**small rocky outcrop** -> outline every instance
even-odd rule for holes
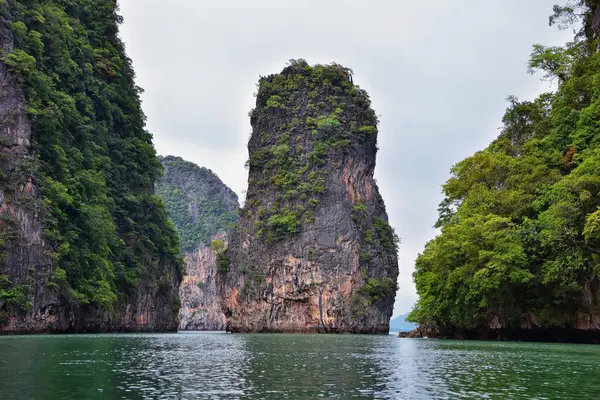
[[[197,166],[178,157],[169,156],[160,158],[165,172],[157,186],[157,193],[164,199],[170,216],[180,236],[185,259],[186,274],[180,286],[179,293],[181,301],[179,330],[225,330],[225,318],[222,312],[217,294],[216,277],[217,273],[216,252],[210,248],[212,241],[224,241],[226,233],[237,219],[239,206],[237,195],[220,180],[211,170]]]
[[[220,296],[229,327],[233,332],[332,332],[387,333],[394,302],[398,272],[397,255],[398,238],[389,224],[384,204],[373,176],[377,149],[377,119],[366,92],[353,84],[351,71],[337,64],[310,66],[303,60],[293,61],[283,71],[260,79],[256,107],[251,113],[252,135],[249,142],[249,182],[246,202],[239,221],[229,237],[229,248],[218,254]]]
[[[450,326],[432,325],[422,325],[410,332],[400,333],[398,336],[408,338],[428,338],[462,340],[511,341],[538,342],[579,343],[596,344],[600,344],[600,338],[597,319],[586,321],[590,324],[583,323],[575,327],[539,326],[532,326],[525,323],[519,327],[481,326],[468,329],[463,329]]]

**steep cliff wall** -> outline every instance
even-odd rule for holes
[[[165,172],[163,177],[157,183],[157,192],[164,200],[171,218],[181,239],[181,246],[185,256],[186,273],[179,290],[181,301],[179,330],[221,330],[225,328],[225,317],[221,310],[217,294],[216,277],[217,273],[216,254],[210,247],[213,240],[225,240],[225,234],[239,217],[237,213],[239,206],[237,195],[220,180],[218,176],[211,171],[177,157],[169,156],[160,158]]]
[[[31,125],[26,115],[24,99],[6,63],[0,63],[0,167],[3,185],[0,189],[0,213],[2,217],[0,224],[0,243],[4,267],[0,269],[0,329],[7,326],[9,321],[14,325],[21,322],[27,325],[39,323],[43,326],[57,311],[56,306],[59,302],[57,293],[51,291],[45,287],[45,282],[52,274],[51,262],[44,252],[43,229],[37,207],[38,196],[34,178],[29,171],[35,160],[29,151],[31,135]],[[12,52],[14,47],[12,32],[6,23],[0,26],[0,38],[4,55]],[[15,321],[14,313],[27,316],[28,321]],[[30,296],[32,291],[36,293],[35,297]]]
[[[181,276],[177,236],[170,226],[162,202],[153,193],[153,182],[160,173],[160,164],[156,158],[150,135],[144,129],[138,89],[133,82],[133,72],[117,34],[120,18],[116,13],[116,2],[31,0],[27,1],[0,1],[0,37],[2,48],[0,67],[0,253],[0,333],[108,331],[163,331],[176,329],[179,304],[177,292]]]
[[[179,314],[180,319],[179,330],[224,330],[226,326],[225,316],[222,311],[217,291],[216,278],[217,274],[216,253],[208,247],[201,245],[195,250],[187,252],[185,256],[186,274],[180,286],[181,308]],[[219,240],[217,235],[215,239]]]
[[[351,71],[336,64],[312,67],[302,60],[292,62],[279,74],[261,78],[256,106],[251,115],[253,132],[249,142],[249,184],[246,203],[237,226],[230,236],[228,249],[218,253],[219,288],[227,321],[233,332],[342,332],[387,333],[395,296],[398,271],[396,251],[398,239],[387,222],[386,210],[373,177],[377,147],[377,121],[367,94],[352,83]]]

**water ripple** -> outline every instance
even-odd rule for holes
[[[160,335],[101,335],[0,337],[0,398],[12,399],[310,399],[591,399],[600,394],[600,346],[420,340],[402,339],[393,336],[309,335],[228,335],[221,333],[181,333]]]

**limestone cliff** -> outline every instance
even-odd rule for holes
[[[217,292],[216,279],[217,270],[216,263],[216,254],[209,247],[201,246],[185,254],[186,274],[180,286],[179,293],[182,302],[179,314],[180,319],[179,330],[199,330],[203,331],[224,330],[226,326],[225,317],[221,309]]]
[[[225,317],[221,310],[217,294],[216,279],[217,269],[215,252],[209,248],[213,240],[223,240],[226,233],[238,217],[237,213],[239,206],[237,195],[220,180],[218,176],[211,171],[177,157],[169,156],[160,159],[164,168],[164,175],[157,184],[157,193],[164,199],[170,216],[180,236],[185,257],[186,273],[179,290],[181,302],[179,330],[221,330],[225,328]]]
[[[230,329],[235,332],[332,332],[387,333],[394,302],[398,272],[397,257],[397,237],[388,223],[384,204],[373,176],[377,149],[377,119],[366,92],[352,83],[352,71],[337,64],[310,67],[304,60],[292,61],[281,73],[261,78],[255,108],[251,114],[252,133],[249,143],[249,183],[246,202],[239,221],[229,238],[229,248],[218,255],[220,296]]]
[[[116,1],[67,3],[53,0],[0,1],[0,38],[2,50],[0,67],[0,333],[147,331],[172,331],[177,329],[178,289],[181,276],[177,238],[169,223],[163,204],[153,193],[154,180],[161,173],[149,133],[144,128],[144,121],[129,59],[117,34],[120,18],[116,13]]]
[[[38,211],[27,206],[37,199],[37,188],[31,174],[22,171],[21,165],[31,165],[35,161],[29,151],[31,135],[31,125],[26,115],[23,95],[18,91],[18,86],[5,63],[0,63],[0,122],[1,126],[0,159],[0,168],[3,180],[11,183],[0,188],[0,212],[3,217],[0,226],[2,251],[4,264],[4,278],[0,277],[0,290],[10,289],[11,297],[6,294],[0,297],[0,330],[4,329],[17,330],[22,327],[50,325],[57,318],[53,315],[58,311],[58,295],[45,288],[44,281],[53,274],[50,259],[44,254],[43,228]],[[3,55],[13,51],[13,34],[5,23],[0,28]],[[15,302],[21,300],[14,311],[22,313],[31,308],[35,311],[27,315],[27,321],[19,320],[9,314],[9,300]],[[38,294],[33,298],[27,295],[31,287]]]

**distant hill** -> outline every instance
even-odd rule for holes
[[[227,231],[238,218],[237,211],[239,207],[238,197],[230,188],[225,185],[213,171],[184,160],[179,157],[168,156],[159,158],[164,168],[164,176],[156,183],[156,193],[163,198],[170,216],[180,237],[180,247],[183,252],[193,251],[202,245],[209,247],[214,234]]]
[[[406,319],[409,313],[402,315],[395,318],[390,321],[390,332],[408,332],[416,329],[417,325],[413,323],[407,322]]]

